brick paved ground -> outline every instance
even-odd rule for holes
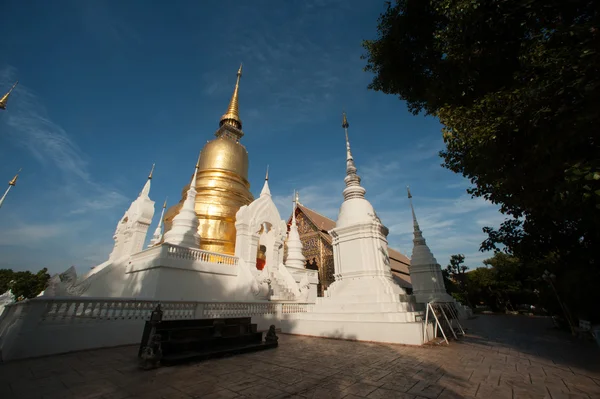
[[[600,351],[594,344],[570,340],[568,335],[551,331],[548,319],[530,318],[514,316],[481,316],[468,322],[468,337],[450,346],[418,347],[353,342],[281,335],[279,348],[263,352],[144,372],[137,369],[137,348],[129,347],[99,350],[9,363],[0,366],[0,398],[144,398],[148,399],[165,398],[365,398],[455,398],[474,397],[490,399],[499,398],[600,398]]]

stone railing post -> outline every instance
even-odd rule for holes
[[[277,305],[276,303],[276,308],[275,317],[278,322],[282,322],[281,321],[283,318],[283,308],[284,304],[282,303],[278,303]]]
[[[199,303],[196,303],[194,311],[194,319],[201,319],[205,318],[204,316],[205,304],[203,303],[197,302]]]

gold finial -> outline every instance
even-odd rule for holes
[[[345,111],[344,110],[343,115],[342,127],[345,129],[349,128],[349,123],[348,123]]]
[[[22,168],[20,168],[16,174],[13,178],[13,179],[9,181],[9,185],[11,186],[15,186],[20,172],[21,172]]]
[[[6,108],[7,102],[10,95],[18,83],[18,79],[13,85],[9,91],[1,98],[0,99],[0,109],[5,110]]]
[[[269,177],[269,165],[267,165],[266,172],[265,181],[268,181]]]
[[[150,173],[148,177],[148,180],[151,180],[153,177],[153,173],[155,168],[155,164],[153,163]]]
[[[295,190],[295,198],[294,200],[297,205],[299,202],[299,191]]]
[[[166,209],[167,205],[167,202],[168,198],[167,196],[165,200],[162,208],[165,209]]]
[[[199,169],[200,166],[201,152],[199,154],[195,168],[198,169]]]
[[[220,119],[220,126],[227,124],[235,127],[241,130],[242,124],[239,114],[238,95],[240,79],[242,75],[242,66],[241,64],[237,74],[237,79],[233,94],[226,112]]]

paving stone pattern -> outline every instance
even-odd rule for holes
[[[472,398],[600,398],[600,351],[595,344],[573,340],[566,334],[551,330],[549,319],[514,316],[480,316],[466,323],[468,336],[460,342],[452,342],[450,346],[432,346],[418,347],[345,341],[286,335],[280,335],[279,349],[142,372],[137,367],[137,347],[132,346],[91,351],[0,364],[0,399],[58,398],[151,399],[228,398],[372,398],[376,399],[399,398]]]

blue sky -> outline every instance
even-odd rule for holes
[[[20,80],[5,112],[0,113],[0,179],[8,181],[20,167],[24,168],[19,181],[0,210],[0,268],[63,271],[73,264],[81,271],[105,260],[110,252],[115,225],[143,185],[152,163],[157,163],[150,195],[158,207],[149,234],[154,230],[163,199],[168,196],[174,204],[191,175],[198,152],[212,138],[231,95],[239,62],[245,63],[240,92],[240,111],[245,135],[242,141],[249,151],[251,192],[258,195],[269,163],[271,191],[284,219],[290,212],[293,189],[299,189],[301,202],[335,220],[342,200],[345,148],[340,112],[347,110],[353,154],[368,197],[389,230],[389,245],[410,256],[412,245],[412,224],[405,186],[410,185],[422,230],[439,262],[445,267],[451,254],[465,253],[468,265],[476,268],[487,255],[479,252],[483,225],[498,225],[503,219],[495,206],[465,194],[469,182],[442,167],[438,153],[443,147],[439,124],[435,119],[411,115],[398,98],[366,89],[373,76],[363,71],[361,40],[375,37],[378,14],[384,9],[384,1],[201,1],[148,2],[143,0],[113,1],[35,1],[3,0],[3,39],[0,45],[0,91],[5,92],[16,78]]]

